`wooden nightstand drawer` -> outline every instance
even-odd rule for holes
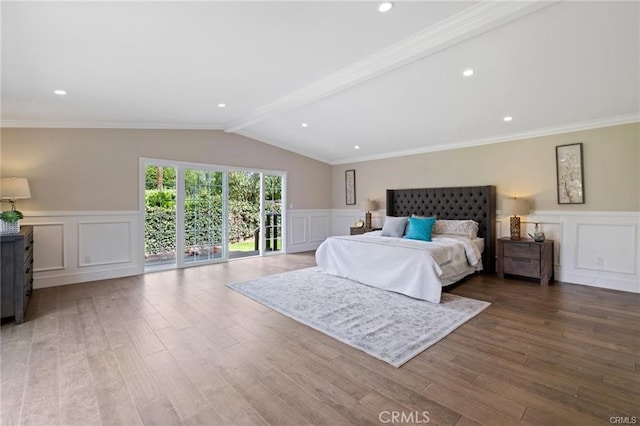
[[[504,257],[504,273],[536,278],[540,278],[540,261],[531,259],[522,258]]]
[[[383,228],[376,228],[356,227],[351,227],[350,230],[350,235],[359,235],[364,234],[368,232],[381,230]]]
[[[351,227],[350,230],[350,235],[360,235],[365,233],[366,231],[364,227]]]
[[[505,245],[504,248],[504,256],[508,257],[517,258],[531,259],[540,260],[540,246],[539,244],[524,242],[512,242]]]
[[[540,279],[541,285],[546,285],[553,280],[554,273],[553,266],[553,240],[546,240],[543,242],[535,242],[532,240],[513,240],[506,237],[504,238],[499,238],[496,251],[497,257],[497,274],[499,278],[504,278],[505,274],[515,275]]]

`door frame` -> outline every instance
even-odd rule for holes
[[[144,260],[145,248],[145,171],[147,166],[158,166],[176,168],[176,264],[165,269],[179,269],[229,261],[228,225],[228,171],[243,171],[260,173],[260,245],[259,256],[268,256],[286,253],[287,245],[287,221],[286,217],[287,207],[287,171],[232,166],[228,166],[144,157],[139,157],[139,219],[138,250]],[[179,255],[180,248],[184,249],[184,203],[185,191],[184,173],[185,169],[196,169],[223,172],[223,232],[225,248],[224,256],[219,259],[214,259],[193,264],[184,264]],[[264,175],[276,175],[282,177],[282,241],[281,250],[276,252],[265,252],[264,247],[264,190]],[[144,271],[145,266],[143,261],[142,267]]]

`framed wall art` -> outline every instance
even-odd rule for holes
[[[349,205],[356,205],[356,191],[355,170],[351,169],[345,171],[345,182],[346,204]]]
[[[583,164],[582,143],[571,144],[556,146],[557,193],[558,199],[558,204],[581,204],[585,203],[584,183],[583,172]]]

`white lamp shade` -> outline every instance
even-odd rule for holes
[[[527,200],[523,199],[512,198],[508,198],[503,200],[502,207],[502,214],[507,215],[527,215],[529,212],[529,205]]]
[[[6,178],[0,178],[0,198],[4,200],[8,200],[27,199],[31,198],[30,190],[27,178],[10,177]]]
[[[361,206],[361,210],[367,212],[374,211],[378,209],[378,205],[377,201],[372,200],[368,200],[363,202]]]

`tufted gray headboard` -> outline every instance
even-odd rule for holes
[[[473,186],[470,187],[432,188],[410,189],[388,189],[386,203],[388,216],[409,216],[413,214],[424,216],[435,216],[439,219],[448,219],[453,220],[472,219],[479,223],[479,237],[485,238],[485,249],[483,253],[483,261],[484,271],[495,273],[496,247],[496,186]]]

